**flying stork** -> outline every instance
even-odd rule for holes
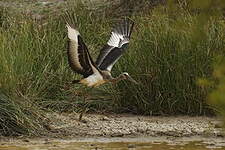
[[[72,70],[79,74],[83,75],[83,79],[79,80],[74,80],[73,83],[80,83],[89,87],[96,87],[100,85],[108,82],[115,83],[121,80],[127,79],[135,83],[138,83],[133,79],[131,78],[127,72],[124,72],[117,77],[116,78],[112,77],[111,72],[113,65],[115,64],[125,51],[128,44],[130,40],[130,38],[134,24],[134,22],[129,19],[125,19],[112,30],[111,35],[107,43],[101,50],[96,62],[94,62],[89,53],[88,49],[83,40],[79,32],[68,24],[67,25],[68,34],[69,42],[68,50],[67,51],[69,64]]]

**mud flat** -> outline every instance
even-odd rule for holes
[[[117,137],[142,136],[151,136],[156,137],[160,136],[179,137],[201,136],[204,137],[224,137],[225,133],[222,127],[222,121],[216,118],[204,117],[190,117],[186,116],[174,117],[162,117],[140,116],[124,114],[119,115],[117,114],[114,115],[110,114],[105,115],[97,114],[87,114],[83,117],[84,121],[82,122],[78,121],[79,114],[73,113],[68,114],[66,113],[59,114],[57,113],[50,113],[46,115],[49,120],[49,124],[48,126],[49,130],[48,137],[59,137],[63,136],[70,137]]]
[[[48,113],[45,118],[49,121],[47,126],[48,132],[44,131],[41,135],[34,137],[20,136],[22,137],[4,137],[0,138],[0,149],[2,148],[6,150],[31,149],[35,148],[38,149],[61,149],[80,149],[81,146],[84,149],[102,149],[106,148],[111,150],[121,148],[130,149],[134,148],[139,149],[145,148],[150,149],[162,149],[169,148],[177,149],[181,148],[186,149],[201,150],[218,148],[222,149],[225,148],[225,135],[224,131],[221,127],[222,123],[218,118],[202,117],[190,117],[186,116],[172,117],[163,117],[141,116],[122,114],[85,114],[82,122],[78,121],[79,114],[75,113]]]

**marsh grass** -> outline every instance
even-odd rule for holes
[[[153,12],[150,17],[136,18],[135,19],[138,23],[138,27],[130,46],[129,54],[120,61],[117,69],[121,71],[126,70],[134,75],[141,83],[139,86],[128,83],[120,83],[116,90],[120,91],[122,94],[118,101],[120,103],[122,110],[125,108],[130,110],[135,113],[152,114],[182,114],[197,115],[211,113],[212,108],[206,103],[207,89],[200,88],[196,83],[198,78],[210,77],[212,74],[212,63],[216,54],[224,52],[224,47],[222,46],[225,41],[224,28],[224,23],[212,17],[203,25],[199,27],[198,20],[198,16],[190,16],[184,11],[180,10],[176,19],[170,18],[170,15],[161,14],[161,10]],[[204,28],[204,32],[196,31],[195,28],[200,28]],[[200,39],[197,34],[200,34]]]
[[[202,88],[197,83],[198,78],[212,78],[213,63],[219,54],[224,56],[224,46],[225,42],[224,25],[224,21],[220,11],[216,9],[212,11],[205,11],[208,10],[212,10],[211,5],[206,5],[210,8],[203,7],[204,11],[199,8],[198,13],[193,13],[193,8],[184,8],[179,5],[173,5],[173,9],[166,7],[160,7],[156,8],[148,14],[134,17],[136,24],[136,30],[131,41],[128,54],[120,60],[116,67],[116,72],[127,71],[137,79],[141,84],[137,85],[127,82],[121,82],[115,89],[119,94],[114,99],[117,105],[116,110],[119,112],[132,112],[136,114],[154,115],[171,114],[199,115],[212,114],[215,110],[215,108],[207,103],[206,99],[210,88]]]
[[[208,103],[216,108],[218,112],[217,115],[222,118],[224,122],[223,127],[225,127],[225,89],[225,68],[224,70],[225,65],[225,61],[224,56],[220,55],[218,55],[214,62],[213,73],[212,78],[205,78],[199,79],[199,80],[198,84],[203,87],[206,88],[213,87],[209,94],[207,98],[207,101]]]
[[[9,123],[0,122],[0,126],[4,133],[12,133],[11,131],[18,133],[30,133],[38,128],[42,128],[44,123],[40,121],[34,121],[42,117],[43,113],[42,109],[49,109],[62,112],[81,111],[83,107],[88,107],[89,110],[96,112],[101,111],[142,114],[147,115],[160,115],[164,114],[171,115],[175,114],[196,115],[213,114],[214,108],[206,103],[206,99],[209,89],[199,86],[196,82],[199,78],[212,77],[212,65],[216,55],[220,54],[224,56],[225,33],[223,32],[225,28],[224,22],[221,17],[212,15],[202,22],[199,22],[199,15],[193,14],[182,8],[177,9],[177,12],[170,12],[168,8],[164,7],[158,7],[151,11],[141,12],[130,17],[135,23],[135,27],[129,47],[129,49],[126,53],[113,68],[114,77],[125,70],[141,84],[135,85],[127,81],[123,81],[115,85],[108,84],[93,90],[79,85],[72,85],[70,81],[81,77],[71,71],[68,65],[66,53],[67,43],[66,29],[65,26],[66,22],[73,25],[78,28],[92,55],[95,59],[99,52],[98,50],[107,42],[111,28],[120,18],[115,19],[106,15],[102,9],[91,9],[80,3],[76,4],[72,3],[67,8],[63,16],[47,16],[45,20],[39,21],[18,15],[13,16],[8,14],[6,10],[1,11],[0,42],[0,84],[1,102],[0,108],[5,115],[1,115],[1,120],[7,120],[3,117],[6,116]]]
[[[43,117],[41,112],[37,106],[33,105],[27,101],[24,103],[17,99],[10,99],[12,98],[8,96],[2,91],[0,91],[0,135],[3,136],[8,136],[25,134],[30,135],[37,134],[35,135],[40,134],[40,129],[44,129],[43,128],[42,124],[44,124]]]
[[[0,84],[1,102],[0,109],[2,109],[0,127],[0,133],[6,135],[35,133],[36,129],[43,128],[45,122],[36,120],[43,119],[43,109],[49,109],[62,112],[63,111],[79,111],[86,105],[92,107],[89,109],[97,111],[98,108],[103,108],[109,101],[99,103],[99,100],[103,99],[107,100],[109,96],[100,90],[102,89],[91,91],[91,93],[99,92],[95,96],[91,94],[91,99],[87,88],[87,93],[84,87],[71,85],[71,80],[81,77],[73,73],[68,66],[66,53],[67,43],[66,30],[65,26],[66,22],[63,16],[59,17],[48,16],[42,21],[36,20],[20,15],[13,15],[3,8],[1,11],[0,44]],[[75,24],[79,27],[83,24],[90,28],[89,32],[84,27],[80,29],[87,38],[86,40],[93,55],[97,55],[92,50],[99,45],[90,45],[95,41],[90,37],[93,37],[98,28],[103,28],[100,23],[95,22],[94,28],[91,28],[92,21],[92,17],[85,6],[83,10],[75,9],[85,16],[78,18],[79,24]],[[100,91],[102,95],[98,96]],[[89,35],[89,37],[88,33],[93,33]],[[101,40],[100,38],[96,40]]]

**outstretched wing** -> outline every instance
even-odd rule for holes
[[[69,41],[68,44],[68,49],[67,51],[69,64],[72,70],[86,77],[98,71],[98,69],[96,68],[92,59],[85,44],[82,39],[78,31],[70,27],[71,26],[67,24],[68,34]]]
[[[115,27],[111,33],[111,36],[107,43],[101,50],[96,62],[97,67],[102,70],[106,70],[111,71],[111,70],[113,66],[122,55],[125,51],[126,46],[128,45],[133,28],[134,24],[134,22],[128,19],[124,19],[119,25]]]

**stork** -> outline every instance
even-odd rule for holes
[[[79,31],[73,28],[69,24],[65,25],[67,26],[69,42],[68,50],[67,51],[69,64],[72,70],[77,73],[83,75],[83,79],[79,80],[74,80],[73,83],[80,83],[89,87],[96,87],[105,83],[111,82],[112,83],[116,83],[121,80],[127,79],[137,84],[137,82],[126,72],[124,72],[117,77],[116,78],[112,77],[111,72],[112,68],[114,65],[126,50],[126,48],[129,43],[134,24],[134,22],[129,19],[125,19],[121,22],[112,30],[111,35],[106,45],[100,50],[100,54],[97,58],[96,62],[94,62],[89,53],[88,49],[80,35]]]

